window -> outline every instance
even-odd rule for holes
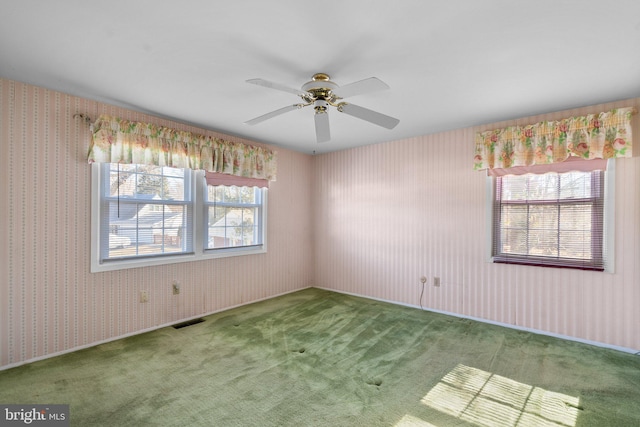
[[[192,252],[193,204],[191,195],[190,176],[187,170],[145,165],[131,165],[109,164],[102,168],[102,177],[100,221],[103,235],[109,235],[100,242],[100,260],[107,261],[136,257],[155,256]]]
[[[266,252],[265,235],[265,223],[266,189],[220,185],[215,186],[207,185],[202,171],[145,165],[97,163],[92,165],[92,272],[197,260],[204,259]]]
[[[606,257],[605,196],[605,171],[596,171],[515,175],[508,175],[495,178],[493,205],[492,254],[493,262],[600,270],[604,270]]]
[[[216,186],[208,185],[206,193],[206,217],[208,218],[206,248],[210,250],[224,248],[253,246],[262,244],[262,190],[256,187]]]

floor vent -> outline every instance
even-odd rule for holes
[[[193,325],[204,322],[204,319],[200,318],[196,319],[195,319],[181,323],[174,325],[173,326],[174,329],[179,329]]]

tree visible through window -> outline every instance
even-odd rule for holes
[[[509,175],[496,178],[493,221],[493,252],[494,262],[512,263],[600,270],[604,270],[603,243],[604,192],[604,171],[587,172],[549,173],[541,175],[530,174],[524,175]]]
[[[207,189],[207,201],[206,199],[208,225],[206,249],[213,249],[233,247],[249,246],[261,244],[262,204],[261,196],[263,191],[257,187],[215,186],[209,185]]]
[[[94,163],[92,167],[92,220],[91,271],[94,272],[219,258],[223,257],[266,253],[266,210],[267,188],[229,185],[208,185],[204,171],[140,164]]]
[[[101,259],[106,260],[120,258],[192,252],[190,233],[192,202],[189,196],[189,176],[185,169],[180,169],[147,165],[127,165],[111,164],[106,167],[104,181],[108,188],[103,197],[104,205],[102,223],[109,228],[108,245],[103,246]]]

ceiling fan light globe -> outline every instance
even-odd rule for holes
[[[318,114],[326,113],[328,104],[326,101],[322,100],[319,99],[314,102],[314,109],[317,115]]]

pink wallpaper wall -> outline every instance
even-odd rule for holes
[[[491,264],[486,262],[485,174],[471,170],[474,132],[517,123],[522,124],[632,105],[640,110],[640,98],[479,127],[453,131],[311,157],[278,148],[278,179],[269,190],[268,254],[99,273],[89,273],[90,175],[86,158],[89,140],[88,126],[72,115],[83,112],[93,118],[102,113],[204,133],[217,134],[131,111],[0,78],[0,369],[253,301],[300,289],[311,285],[563,335],[633,349],[640,349],[640,216],[640,158],[622,159],[616,163],[615,274]],[[150,302],[138,303],[138,296],[141,289],[149,290]],[[181,282],[181,295],[171,294],[171,281]],[[639,116],[634,117],[635,140],[640,140]],[[423,295],[419,278],[424,275],[428,278]],[[432,286],[432,277],[441,277],[441,287]]]
[[[311,199],[311,156],[278,149],[278,179],[270,185],[268,205],[268,254],[247,256],[90,274],[90,167],[86,160],[89,143],[89,127],[80,119],[72,118],[78,112],[94,118],[103,113],[222,137],[237,141],[241,140],[91,101],[0,78],[0,369],[69,350],[97,343],[245,303],[308,287],[312,284]],[[181,295],[174,296],[171,289],[173,279],[181,283]],[[149,291],[149,303],[140,303],[138,296],[142,289]]]
[[[634,106],[640,111],[640,98],[437,134],[321,155],[314,158],[313,200],[315,252],[315,285],[320,287],[502,323],[629,349],[640,349],[640,157],[616,161],[615,242],[615,274],[488,263],[486,243],[485,173],[472,171],[474,132],[516,124],[526,124],[604,111],[615,107]],[[640,119],[637,114],[633,119],[636,144],[636,156],[640,156]],[[421,275],[428,278],[422,299]],[[441,279],[441,287],[432,286],[435,275]]]

